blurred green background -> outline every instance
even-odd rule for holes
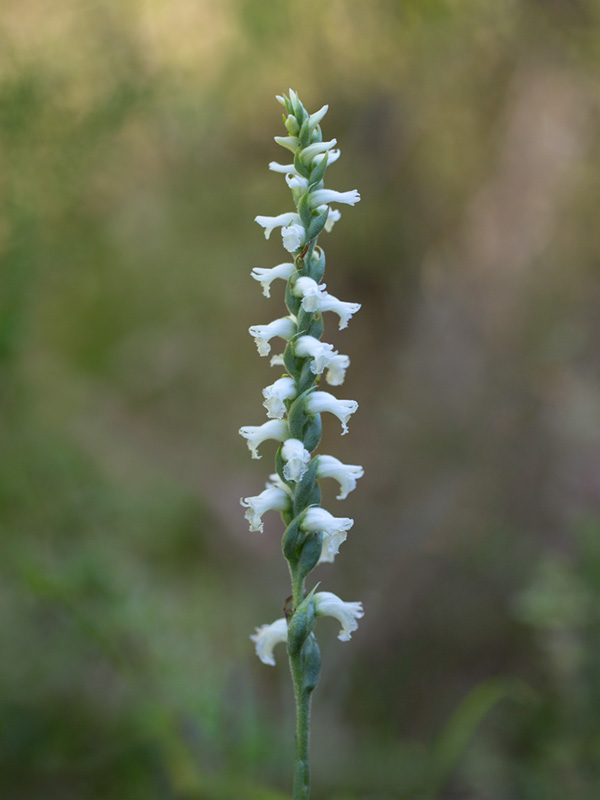
[[[366,467],[356,492],[340,505],[326,486],[325,506],[356,521],[337,561],[314,572],[324,588],[365,604],[366,615],[350,645],[338,642],[333,621],[318,624],[325,668],[314,699],[314,800],[562,800],[600,797],[600,224],[600,8],[595,0],[147,0],[4,2],[0,14],[0,797],[11,800],[280,800],[289,796],[294,712],[283,647],[275,670],[258,663],[248,636],[256,626],[277,618],[289,589],[276,514],[262,536],[248,532],[238,498],[261,491],[273,455],[267,444],[262,462],[252,462],[237,428],[263,421],[260,389],[275,377],[246,331],[281,314],[280,286],[267,302],[248,272],[285,260],[277,234],[267,243],[253,217],[290,210],[287,186],[266,164],[286,158],[271,137],[284,132],[275,94],[295,88],[310,111],[330,103],[323,134],[337,137],[344,157],[327,173],[329,188],[360,190],[363,200],[326,237],[328,290],[364,308],[341,335],[329,319],[325,336],[353,360],[341,395],[361,403],[346,438],[329,419],[321,450]]]

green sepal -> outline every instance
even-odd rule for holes
[[[312,220],[310,207],[308,203],[308,192],[304,192],[300,198],[297,205],[298,212],[301,219],[303,225],[306,230],[308,230],[310,226]]]
[[[292,509],[281,512],[281,516],[284,523],[286,527],[290,525],[294,518],[294,515]]]
[[[322,546],[323,536],[321,531],[309,534],[306,538],[300,550],[297,566],[298,574],[304,579],[317,565],[321,556],[322,550]]]
[[[302,367],[297,383],[297,390],[299,394],[303,393],[312,387],[316,386],[317,376],[312,372],[311,367],[312,359],[306,359]]]
[[[312,632],[316,623],[316,613],[315,604],[313,598],[314,588],[294,611],[288,624],[287,646],[289,655],[296,658],[300,653],[305,643]]]
[[[297,485],[295,490],[293,504],[293,513],[298,514],[310,505],[318,504],[321,499],[315,500],[314,497],[315,489],[319,489],[316,475],[318,467],[318,457],[311,461],[306,471]]]
[[[299,552],[305,532],[300,529],[300,525],[303,515],[298,515],[293,519],[284,532],[282,539],[282,550],[285,558],[294,566],[298,563]]]
[[[308,424],[305,426],[302,440],[305,447],[309,452],[313,452],[317,447],[321,439],[322,429],[321,414],[317,414],[313,417],[309,418]]]
[[[287,282],[285,293],[285,302],[288,309],[291,314],[297,317],[301,307],[301,298],[296,297],[293,293],[293,290],[298,273],[294,273]]]
[[[282,446],[280,446],[277,450],[275,457],[275,468],[278,475],[281,480],[288,486],[293,489],[293,483],[287,480],[284,475],[284,469],[285,463],[281,454]]]
[[[320,676],[321,662],[320,650],[314,633],[311,633],[304,643],[301,655],[302,663],[302,689],[305,694],[310,694],[316,687]]]
[[[318,248],[318,253],[313,250],[310,260],[307,260],[308,267],[307,268],[307,275],[318,283],[322,280],[325,271],[326,261],[325,253],[322,248]]]
[[[293,164],[296,170],[300,175],[308,179],[310,175],[309,167],[306,166],[301,159],[301,152],[303,152],[299,149],[295,152]]]
[[[321,335],[323,331],[322,316],[319,312],[307,311],[305,311],[301,306],[297,314],[298,335],[308,334],[310,330],[310,335],[318,339]],[[319,331],[316,333],[312,332],[314,331]]]
[[[303,441],[304,430],[311,420],[311,416],[308,415],[305,409],[305,402],[308,395],[313,389],[308,389],[297,396],[292,403],[288,411],[288,425],[290,433],[290,437]]]
[[[288,342],[284,350],[283,359],[286,369],[292,378],[297,381],[300,375],[303,363],[303,360],[295,356],[293,346],[293,340]]]
[[[322,212],[317,215],[312,217],[310,224],[307,229],[306,234],[306,239],[309,241],[318,236],[323,229],[327,220],[329,212],[329,208],[327,206]]]
[[[321,313],[313,313],[311,316],[310,321],[306,330],[306,334],[311,336],[319,340],[323,332],[324,328],[323,318]]]
[[[311,169],[309,181],[309,188],[311,191],[319,188],[318,184],[320,184],[323,179],[328,163],[328,153],[326,152],[321,160]]]
[[[302,148],[308,147],[311,139],[311,131],[308,124],[309,117],[307,117],[302,123],[299,134],[298,134]]]

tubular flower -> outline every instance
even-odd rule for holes
[[[345,379],[345,374],[350,364],[350,358],[346,355],[336,354],[329,362],[326,368],[326,381],[329,385],[336,386],[342,385]]]
[[[315,312],[332,311],[338,315],[340,321],[339,326],[340,330],[346,327],[350,318],[361,308],[361,304],[342,301],[325,291],[327,285],[323,284],[319,284],[310,277],[300,277],[296,282],[294,289],[294,294],[302,299],[301,303],[304,310],[310,312]]]
[[[265,399],[263,405],[267,410],[267,417],[274,419],[282,419],[286,411],[285,402],[287,400],[293,399],[297,393],[295,382],[288,376],[284,376],[276,381],[271,385],[264,388],[262,392]]]
[[[273,653],[273,649],[278,643],[287,641],[287,623],[285,618],[280,618],[274,622],[257,628],[255,633],[249,637],[255,644],[256,652],[260,660],[265,664],[275,666],[275,661]]]
[[[335,147],[338,140],[334,139],[328,142],[320,142],[314,143],[306,147],[302,151],[302,159],[304,163],[308,165],[313,160],[315,156],[328,151]]]
[[[319,532],[323,534],[322,550],[318,563],[332,562],[339,551],[339,546],[347,539],[347,532],[352,526],[354,522],[352,518],[335,517],[327,511],[319,507],[309,507],[299,527],[308,532]]]
[[[258,447],[265,441],[271,439],[282,442],[288,437],[288,426],[286,421],[282,420],[270,420],[258,426],[244,426],[239,429],[240,435],[246,439],[253,459],[260,459],[261,457],[257,451]]]
[[[316,414],[325,412],[329,412],[335,415],[340,421],[342,425],[342,436],[348,432],[347,423],[349,418],[358,408],[358,402],[351,400],[342,400],[336,398],[328,392],[319,391],[315,391],[306,399],[306,408],[309,414]]]
[[[249,332],[253,337],[260,356],[266,356],[270,353],[271,347],[269,343],[272,338],[279,337],[288,340],[296,333],[296,322],[290,317],[284,317],[265,325],[257,325],[249,327]]]
[[[311,457],[309,452],[305,448],[302,441],[292,438],[285,441],[282,447],[281,452],[282,458],[285,463],[283,470],[284,477],[288,480],[299,482],[307,470]]]
[[[262,533],[264,530],[262,519],[263,514],[269,510],[275,510],[281,512],[288,510],[291,505],[291,498],[288,492],[278,486],[268,483],[266,487],[259,495],[240,499],[240,504],[247,509],[245,513],[245,517],[249,523],[251,531],[257,531]]]
[[[294,341],[294,351],[296,355],[302,358],[310,357],[312,361],[310,368],[312,372],[316,375],[322,374],[325,368],[327,368],[333,359],[338,355],[331,344],[321,342],[317,339],[308,335],[303,335]]]
[[[328,217],[325,223],[324,230],[330,233],[335,223],[341,219],[341,212],[336,209],[329,209],[328,213]]]
[[[305,241],[305,228],[300,224],[295,222],[282,229],[282,239],[284,248],[289,252],[293,253],[304,245]]]
[[[337,481],[340,487],[340,492],[337,496],[337,499],[345,499],[352,490],[356,489],[356,481],[363,476],[364,472],[362,466],[344,464],[335,457],[327,455],[321,455],[318,457],[317,478],[331,478]]]
[[[274,217],[268,216],[256,216],[255,221],[265,229],[265,238],[269,239],[271,232],[277,227],[289,226],[293,223],[300,223],[300,216],[296,213],[291,212],[289,213],[284,213]]]
[[[314,599],[314,605],[317,616],[331,616],[337,619],[340,623],[342,627],[338,635],[338,639],[342,641],[349,641],[351,637],[351,633],[358,629],[357,619],[364,617],[363,607],[361,602],[344,602],[336,594],[329,592],[316,592],[313,597]]]
[[[360,195],[357,190],[352,190],[345,192],[339,192],[334,190],[321,189],[309,193],[309,203],[313,208],[323,204],[327,205],[333,202],[346,204],[353,206],[360,201]]]
[[[251,273],[251,277],[260,282],[264,297],[270,297],[270,287],[272,282],[276,279],[288,280],[295,270],[294,264],[290,263],[283,263],[271,268],[266,268],[254,267]]]

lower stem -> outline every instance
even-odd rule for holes
[[[308,800],[310,792],[310,770],[309,759],[310,725],[311,693],[303,689],[302,668],[302,652],[295,657],[290,656],[290,665],[294,688],[296,711],[295,749],[293,788],[293,800]]]

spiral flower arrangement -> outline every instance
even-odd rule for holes
[[[343,301],[328,293],[324,283],[325,253],[316,240],[323,230],[329,232],[342,215],[331,204],[355,205],[361,198],[356,190],[340,192],[324,188],[325,170],[341,156],[335,139],[323,141],[320,124],[329,106],[309,115],[294,91],[276,98],[285,109],[284,122],[288,135],[274,138],[276,142],[294,155],[291,164],[269,163],[270,170],[283,174],[292,194],[296,210],[275,216],[256,216],[256,222],[263,227],[267,240],[275,228],[281,228],[282,242],[291,259],[271,268],[253,268],[251,275],[262,287],[263,294],[269,298],[272,282],[284,280],[287,314],[267,324],[250,327],[260,356],[269,356],[273,339],[285,341],[284,353],[271,356],[270,364],[285,369],[285,373],[262,391],[268,420],[258,426],[244,426],[240,430],[254,458],[259,458],[258,449],[268,439],[280,443],[275,459],[275,470],[261,493],[241,500],[251,531],[263,531],[262,515],[271,509],[279,512],[286,527],[281,546],[289,567],[293,594],[286,604],[283,617],[258,628],[252,637],[258,657],[264,664],[274,665],[274,646],[286,641],[296,701],[296,745],[293,800],[306,800],[309,795],[309,740],[311,695],[317,684],[322,660],[314,632],[318,616],[334,616],[342,626],[338,638],[347,642],[363,614],[361,602],[345,602],[329,591],[305,590],[306,577],[319,563],[333,562],[354,521],[347,517],[338,517],[321,507],[320,479],[333,478],[339,485],[338,499],[345,499],[363,473],[361,466],[344,464],[332,455],[314,455],[321,438],[323,413],[331,413],[340,420],[345,435],[349,419],[359,406],[354,400],[340,399],[319,388],[322,376],[330,387],[341,386],[350,362],[348,356],[338,353],[331,344],[320,341],[324,330],[323,313],[331,311],[337,316],[342,330],[361,305]]]

